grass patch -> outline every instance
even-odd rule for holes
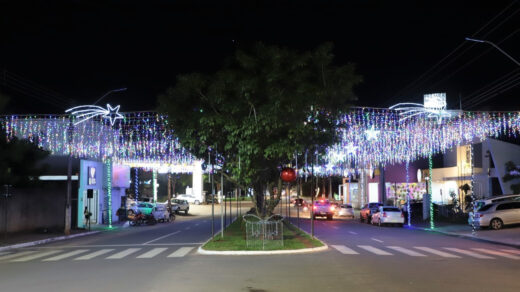
[[[226,251],[254,250],[286,250],[299,249],[324,246],[321,242],[315,239],[311,239],[309,235],[290,223],[284,221],[283,234],[284,239],[283,242],[283,246],[274,246],[267,244],[264,249],[260,246],[259,248],[246,247],[246,228],[245,223],[241,217],[227,227],[224,231],[224,237],[223,239],[219,233],[202,247],[207,250]]]

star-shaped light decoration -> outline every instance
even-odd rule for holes
[[[391,106],[389,109],[398,111],[401,117],[399,121],[404,121],[411,118],[415,116],[423,116],[427,118],[436,118],[438,123],[441,125],[443,118],[450,118],[461,112],[456,110],[447,110],[446,93],[434,93],[432,94],[424,94],[424,104],[412,103],[401,103]]]
[[[113,107],[109,104],[107,104],[107,108],[103,108],[99,106],[93,105],[84,105],[71,108],[64,111],[73,115],[76,119],[73,125],[77,125],[84,122],[97,116],[101,116],[104,118],[110,120],[112,127],[117,119],[122,119],[125,117],[119,113],[120,105]]]
[[[380,132],[379,130],[375,130],[374,125],[372,125],[371,128],[365,131],[366,136],[367,140],[373,140],[377,139]]]

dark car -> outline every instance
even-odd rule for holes
[[[378,203],[372,202],[374,203],[369,203],[367,204],[361,209],[360,214],[360,222],[365,222],[369,224],[371,223],[372,214],[376,213],[377,212],[379,207],[384,205],[382,203]]]
[[[294,207],[303,207],[307,206],[307,202],[304,200],[300,198],[301,199],[295,199],[294,203]]]

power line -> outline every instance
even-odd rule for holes
[[[448,63],[444,65],[439,69],[435,70],[435,72],[425,79],[424,78],[441,64],[455,53],[463,46],[464,46],[465,42],[462,42],[453,50],[447,55],[435,64],[422,74],[416,79],[395,94],[392,99],[400,96],[401,94],[410,92],[411,91],[422,84],[433,76],[439,71],[443,69],[461,56],[472,47],[475,45],[473,44],[462,52],[458,54]],[[518,2],[518,0],[512,2],[490,20],[474,33],[470,36],[474,37],[488,26],[496,19],[509,9],[512,6]],[[486,36],[495,30],[506,21],[520,10],[518,9],[503,20],[490,31],[483,35]]]

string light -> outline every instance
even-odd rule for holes
[[[409,161],[406,161],[405,167],[406,171],[406,187],[407,205],[407,210],[408,224],[407,224],[410,228],[411,224],[411,214],[410,203],[410,199],[409,180]]]
[[[105,162],[106,168],[106,189],[107,201],[108,209],[107,207],[108,215],[108,222],[109,228],[112,228],[112,161],[111,157],[108,157]]]
[[[432,155],[430,154],[428,158],[429,166],[429,177],[428,192],[429,200],[430,220],[430,228],[433,229],[435,228],[434,221],[434,214],[433,201],[432,186],[433,182],[432,180],[433,168],[433,164]]]

